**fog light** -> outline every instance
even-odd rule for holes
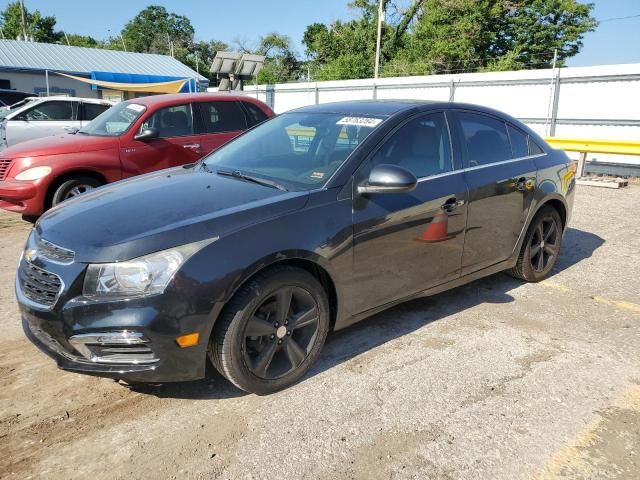
[[[198,344],[199,340],[199,333],[195,332],[178,337],[176,339],[177,344],[182,348],[193,346]]]

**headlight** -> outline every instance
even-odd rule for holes
[[[217,239],[218,237],[158,252],[125,262],[89,265],[85,278],[83,289],[83,295],[88,298],[128,299],[134,297],[141,297],[163,293],[165,289],[180,267],[194,254],[204,247]]]
[[[25,170],[16,175],[15,179],[19,181],[32,181],[40,179],[50,174],[52,170],[50,166],[40,166]]]

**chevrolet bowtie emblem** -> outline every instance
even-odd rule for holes
[[[27,249],[24,254],[25,259],[30,262],[32,262],[37,258],[38,254],[37,250],[33,249]]]

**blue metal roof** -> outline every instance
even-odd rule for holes
[[[178,78],[196,78],[201,81],[207,81],[207,79],[179,61],[172,57],[164,55],[127,52],[92,48],[76,47],[63,45],[11,40],[0,40],[0,69],[23,70],[47,70],[68,73],[88,75],[92,72],[103,72],[137,74]]]

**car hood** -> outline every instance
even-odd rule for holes
[[[118,137],[107,137],[91,136],[79,134],[63,134],[59,135],[51,136],[25,141],[17,144],[3,150],[3,155],[11,158],[32,157],[46,155],[55,155],[69,153],[94,151],[108,149],[118,144]]]
[[[263,221],[303,207],[308,197],[307,192],[288,192],[208,172],[198,167],[178,167],[111,184],[63,203],[46,213],[35,226],[38,235],[50,242],[74,251],[78,262],[96,263],[126,260],[157,251],[210,238],[219,237],[248,225]]]

